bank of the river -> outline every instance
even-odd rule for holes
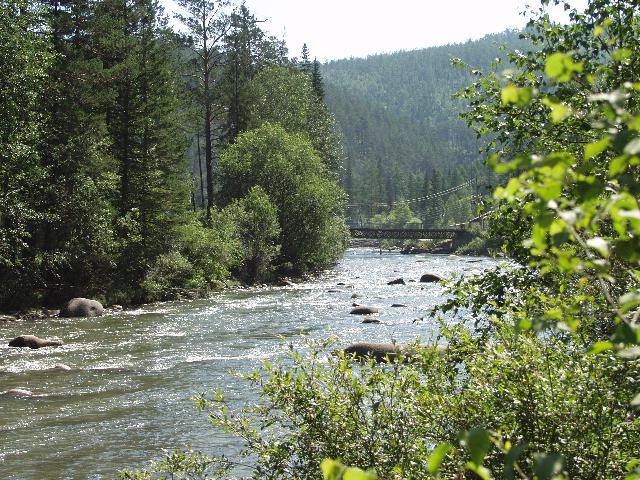
[[[496,263],[492,259],[427,255],[409,256],[369,249],[350,249],[334,269],[311,281],[288,286],[229,290],[204,299],[155,304],[97,318],[83,319],[54,318],[29,322],[11,322],[0,325],[0,478],[16,480],[69,478],[76,479],[113,478],[121,468],[138,466],[161,453],[162,448],[171,449],[189,444],[213,453],[234,453],[240,446],[237,441],[211,429],[205,418],[196,413],[189,397],[198,391],[220,388],[237,403],[251,401],[255,395],[228,373],[230,369],[249,371],[259,367],[264,360],[280,356],[289,344],[304,349],[306,340],[337,336],[345,346],[354,341],[408,341],[433,336],[436,327],[428,321],[413,323],[443,298],[443,287],[437,284],[422,284],[417,281],[424,272],[471,275]],[[65,339],[64,347],[31,350],[6,347],[10,339],[24,333]],[[356,301],[382,308],[379,324],[362,324],[362,318],[350,314],[353,293],[364,296]],[[31,391],[33,396],[19,397],[6,393],[15,388]],[[403,277],[407,285],[386,285],[389,280]],[[71,372],[52,369],[58,362],[71,366]],[[392,308],[393,303],[407,306]]]

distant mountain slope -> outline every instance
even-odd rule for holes
[[[451,94],[474,81],[467,71],[451,66],[451,59],[456,57],[479,69],[488,69],[496,57],[506,57],[499,47],[504,44],[510,50],[527,47],[514,30],[503,33],[488,35],[480,40],[431,48],[328,62],[323,67],[327,102],[336,117],[345,139],[345,146],[350,160],[345,169],[345,186],[354,200],[391,202],[401,197],[410,198],[423,194],[433,176],[440,177],[439,182],[445,187],[486,171],[479,160],[477,139],[458,116],[461,106],[451,99]]]

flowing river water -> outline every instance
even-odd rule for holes
[[[421,273],[435,272],[445,276],[474,274],[497,263],[489,258],[422,255],[379,254],[376,249],[349,249],[337,266],[316,279],[293,286],[243,289],[224,292],[204,300],[162,303],[92,319],[52,319],[35,322],[16,322],[0,325],[0,479],[92,479],[115,478],[121,469],[146,466],[149,459],[161,456],[163,450],[192,446],[213,454],[234,454],[241,446],[238,441],[212,429],[204,414],[197,414],[190,397],[197,392],[220,389],[237,404],[254,400],[255,393],[229,373],[230,369],[248,373],[259,367],[265,360],[285,355],[288,344],[303,350],[308,339],[323,339],[335,334],[345,346],[355,341],[402,342],[431,338],[437,328],[429,319],[414,324],[414,319],[424,316],[428,309],[444,299],[442,285],[418,283]],[[65,346],[35,350],[7,347],[8,341],[22,333],[65,340]],[[350,315],[353,292],[364,296],[356,302],[381,308],[380,324],[362,324],[362,317]],[[33,396],[17,397],[6,392],[17,388],[30,390]],[[404,277],[407,285],[386,285],[389,280]],[[71,366],[71,372],[52,369],[58,362]],[[392,308],[392,303],[407,305]]]

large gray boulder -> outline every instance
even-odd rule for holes
[[[42,339],[38,337],[31,335],[22,335],[15,338],[9,342],[8,346],[13,347],[28,347],[32,349],[36,349],[44,347],[53,346],[60,346],[65,343],[61,340],[54,340]]]
[[[365,306],[357,306],[351,310],[349,314],[358,315],[367,315],[372,314],[379,313],[379,309],[377,307]]]
[[[434,273],[426,273],[421,276],[420,281],[420,282],[424,283],[428,283],[439,282],[445,279],[439,275]]]
[[[61,317],[93,317],[102,315],[104,313],[104,309],[101,303],[95,300],[83,298],[74,298],[67,302],[63,307],[59,315]]]

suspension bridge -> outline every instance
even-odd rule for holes
[[[385,203],[351,203],[347,205],[347,222],[353,239],[416,239],[451,240],[455,243],[467,241],[471,238],[468,228],[470,223],[483,223],[484,219],[490,212],[486,212],[480,215],[471,215],[482,198],[478,193],[477,179],[473,178],[453,187],[416,198]],[[395,227],[379,223],[374,214],[390,210],[405,203],[420,216],[420,223],[412,222],[409,226]],[[454,218],[458,220],[466,214],[465,220],[444,226],[442,225],[445,218]],[[464,194],[454,202],[449,201],[443,202],[454,194]]]

